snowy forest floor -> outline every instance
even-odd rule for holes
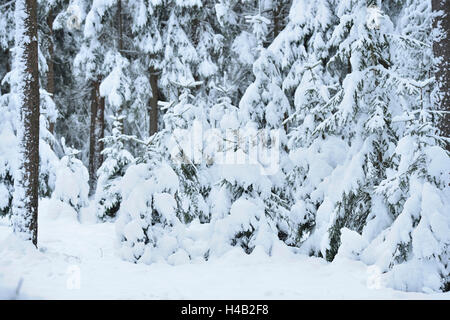
[[[322,259],[296,254],[272,257],[257,253],[246,255],[238,248],[220,258],[208,261],[174,266],[164,263],[157,263],[150,265],[138,264],[122,261],[115,253],[115,228],[113,223],[81,224],[75,219],[61,216],[57,218],[51,217],[41,208],[39,223],[39,252],[32,246],[16,239],[6,219],[0,219],[0,299],[9,299],[14,296],[18,283],[22,280],[18,298],[23,299],[222,299],[450,299],[450,292],[438,294],[426,294],[396,291],[388,288],[371,289],[368,283],[370,268],[360,262],[340,259],[329,264]]]

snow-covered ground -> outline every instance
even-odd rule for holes
[[[80,224],[74,218],[62,217],[56,219],[46,216],[44,212],[39,219],[39,251],[15,238],[5,219],[0,221],[0,298],[7,299],[12,297],[22,278],[19,298],[56,299],[450,299],[450,292],[443,294],[427,294],[396,291],[388,288],[374,286],[373,273],[370,268],[359,262],[341,259],[332,263],[298,254],[287,254],[269,257],[262,253],[244,254],[239,248],[220,258],[211,261],[174,266],[164,263],[148,265],[125,262],[116,256],[114,245],[115,241],[115,228],[113,223],[91,224]]]

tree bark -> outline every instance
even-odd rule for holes
[[[92,85],[91,113],[90,126],[89,165],[88,167],[89,177],[89,195],[93,195],[95,192],[97,181],[97,171],[100,167],[103,161],[103,157],[101,153],[104,147],[104,143],[100,140],[104,137],[104,110],[105,102],[104,97],[101,97],[99,92],[100,80],[95,80]]]
[[[151,136],[158,131],[158,87],[157,83],[158,79],[158,76],[155,69],[152,66],[149,71],[150,75],[150,83],[152,94],[152,96],[149,101],[149,118],[150,122],[149,131],[150,136]]]
[[[284,26],[283,20],[284,20],[283,4],[283,0],[275,0],[273,3],[272,13],[273,23],[273,37],[272,41],[277,37],[283,28]],[[289,116],[288,112],[285,112],[283,116],[283,121],[287,120]],[[283,127],[286,133],[288,130],[288,123],[286,122]]]
[[[447,34],[438,41],[434,42],[433,49],[435,57],[440,57],[440,63],[438,64],[435,76],[438,84],[439,94],[437,101],[439,110],[450,112],[450,96],[449,92],[450,86],[449,87],[450,81],[449,61],[450,55],[450,17],[449,13],[450,9],[450,5],[449,0],[432,0],[432,8],[434,12],[442,10],[444,14],[435,19],[434,23],[434,27],[438,27]],[[442,135],[446,137],[450,137],[450,114],[444,113],[439,125]],[[447,150],[450,151],[450,143],[447,143]]]
[[[19,102],[19,125],[18,129],[19,147],[19,168],[15,177],[14,185],[13,224],[14,232],[23,235],[26,240],[30,240],[37,247],[38,221],[38,198],[39,176],[39,117],[40,113],[39,96],[38,52],[37,33],[37,0],[17,0],[16,5],[16,49],[14,66],[18,71],[19,77],[16,85]]]
[[[53,14],[52,9],[50,9],[47,16],[47,24],[49,31],[48,38],[49,36],[49,41],[47,65],[48,66],[47,75],[47,86],[46,91],[53,96],[55,91],[54,70],[54,65],[53,61],[54,57],[53,31],[53,24],[54,18]],[[52,135],[54,133],[54,129],[55,123],[50,121],[49,126],[49,131]]]

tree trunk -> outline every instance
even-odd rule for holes
[[[119,52],[122,53],[123,47],[123,31],[122,12],[122,4],[121,0],[118,0],[117,15],[118,33],[119,33],[118,46]]]
[[[281,12],[281,5],[282,7],[281,1],[279,1],[275,0],[273,6],[272,10],[273,18],[273,39],[275,39],[278,35],[281,29],[280,21],[281,17],[280,18]]]
[[[93,82],[92,86],[91,97],[90,127],[89,152],[89,163],[88,167],[89,177],[89,195],[93,195],[95,188],[97,179],[95,165],[95,155],[96,133],[95,135],[96,129],[97,99],[97,92],[98,82]]]
[[[149,71],[150,75],[150,83],[152,94],[152,96],[149,101],[149,118],[150,122],[149,131],[150,136],[151,136],[158,131],[158,87],[157,83],[158,79],[158,76],[155,69],[152,66]]]
[[[123,54],[123,31],[122,10],[122,1],[118,0],[117,6],[116,19],[117,26],[118,32],[118,50],[121,55]],[[118,111],[120,117],[124,115],[124,110],[123,101]],[[122,134],[123,132],[124,134],[124,119],[120,118],[119,122],[121,123],[120,129]]]
[[[6,72],[5,75],[8,74],[11,70],[11,58],[10,60],[11,53],[9,49],[10,48],[6,48],[4,52],[5,60],[4,58],[5,68]],[[10,91],[10,87],[9,82],[7,82],[5,81],[4,85],[0,84],[0,95],[3,94],[9,93]],[[4,75],[1,75],[3,79],[3,77]],[[2,89],[3,87],[3,91]]]
[[[272,41],[277,37],[283,28],[284,26],[283,21],[284,17],[283,13],[283,1],[281,0],[275,0],[273,3],[272,13],[273,23],[273,37]],[[283,121],[287,120],[289,116],[288,112],[285,112],[283,116]],[[288,130],[288,124],[287,121],[284,125],[284,129],[286,133]]]
[[[54,72],[54,65],[53,61],[54,57],[53,31],[53,24],[54,18],[53,13],[51,8],[48,13],[47,19],[47,25],[49,29],[49,35],[48,33],[49,40],[48,55],[47,64],[48,68],[47,73],[47,86],[46,91],[52,95],[52,99],[55,91]],[[55,123],[50,121],[49,126],[49,130],[52,135],[54,133],[54,129]]]
[[[442,59],[437,67],[435,76],[439,87],[440,94],[437,102],[440,110],[450,112],[450,97],[449,92],[450,88],[449,84],[450,80],[449,62],[450,54],[450,47],[449,43],[450,33],[450,21],[449,8],[450,4],[448,0],[432,0],[432,7],[433,11],[437,11],[441,10],[445,13],[434,21],[434,27],[440,26],[441,30],[447,33],[438,42],[434,42],[433,49],[435,57],[439,57]],[[440,128],[443,136],[450,137],[450,114],[444,112],[444,114],[440,121]],[[447,143],[447,150],[450,150],[450,143]]]
[[[103,161],[103,157],[101,153],[104,147],[104,142],[99,140],[104,137],[104,110],[105,102],[104,97],[100,96],[99,88],[101,80],[93,81],[92,88],[91,113],[90,128],[89,164],[88,168],[89,174],[89,195],[93,195],[95,192],[97,181],[97,171],[100,167]]]
[[[38,197],[39,175],[39,117],[40,113],[39,106],[38,54],[37,31],[37,0],[16,0],[16,48],[14,66],[20,76],[15,84],[19,103],[19,124],[17,131],[19,142],[19,164],[14,183],[13,226],[15,233],[23,235],[26,240],[30,240],[37,247],[38,219]]]
[[[98,91],[99,103],[97,111],[97,126],[98,132],[97,136],[98,136],[96,153],[97,155],[97,169],[102,165],[103,161],[103,155],[100,153],[103,151],[104,147],[104,143],[102,139],[104,138],[105,122],[104,118],[105,108],[105,98],[100,96],[100,94]]]

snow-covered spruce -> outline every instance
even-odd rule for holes
[[[150,164],[140,163],[129,168],[121,181],[122,193],[122,201],[116,226],[120,244],[120,254],[124,259],[135,262],[140,261],[148,263],[161,259],[166,259],[173,254],[178,247],[178,238],[171,236],[174,231],[182,227],[181,222],[176,214],[176,202],[174,194],[178,190],[179,184],[177,176],[170,166],[163,164],[153,168]]]
[[[180,177],[167,163],[153,168],[150,164],[140,163],[129,168],[121,181],[122,201],[116,226],[119,239],[119,252],[124,259],[135,262],[151,263],[163,259],[172,264],[185,263],[191,260],[206,259],[223,255],[234,246],[240,247],[248,253],[252,252],[257,246],[270,255],[274,243],[279,241],[277,230],[276,211],[268,212],[269,207],[267,203],[273,201],[269,179],[258,182],[261,177],[258,166],[242,166],[237,170],[227,170],[226,177],[222,182],[214,185],[206,198],[200,192],[194,200],[185,188]],[[253,181],[240,181],[244,172],[246,177],[254,177]],[[280,225],[286,221],[279,221]]]
[[[431,33],[431,7],[429,3],[420,3],[410,0],[400,14],[398,27],[400,35],[396,37],[393,61],[398,67],[399,78],[395,80],[399,92],[397,101],[403,110],[391,121],[400,124],[400,138],[396,145],[392,158],[392,170],[386,171],[386,177],[375,190],[376,195],[384,198],[384,208],[378,206],[370,215],[362,234],[366,241],[371,241],[369,245],[361,254],[361,260],[369,264],[375,264],[385,275],[387,284],[397,289],[409,291],[448,291],[450,283],[450,215],[448,210],[450,197],[450,160],[448,152],[444,149],[445,140],[440,137],[437,126],[440,116],[436,101],[438,93],[436,84],[429,77],[433,67],[432,38],[427,37],[426,33]]]

